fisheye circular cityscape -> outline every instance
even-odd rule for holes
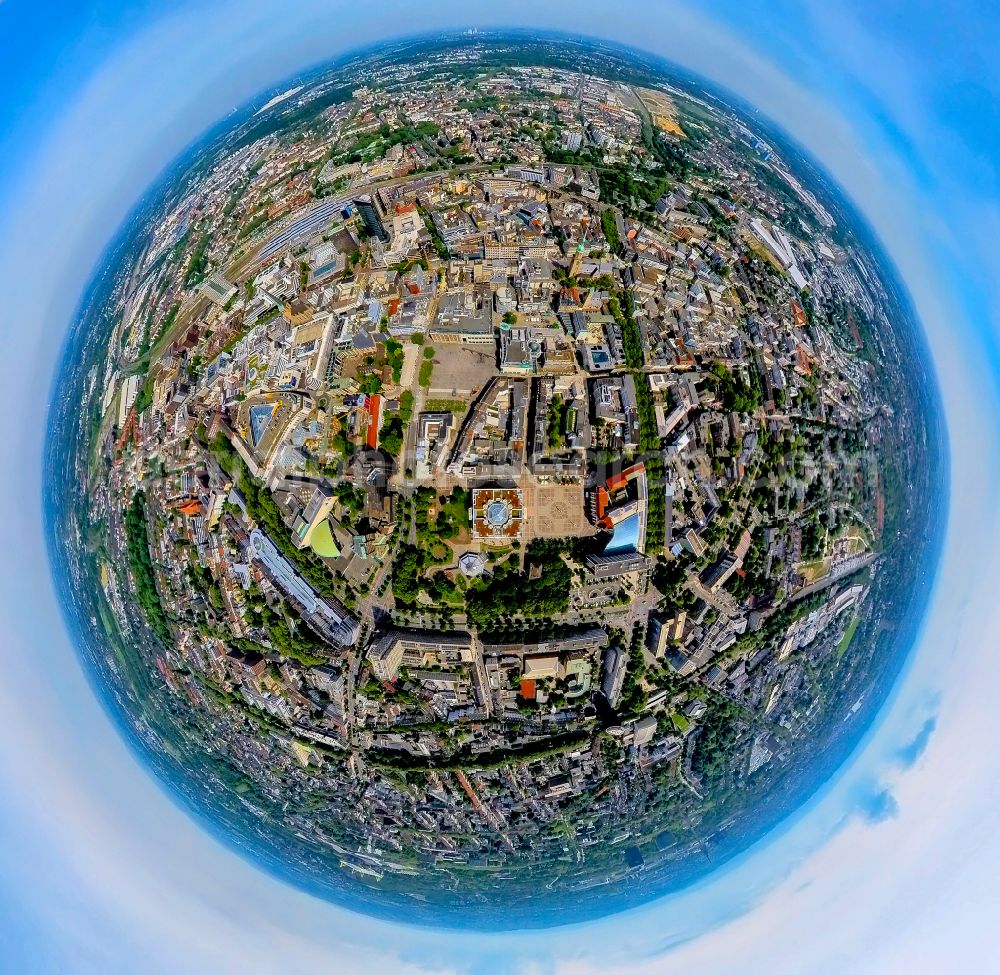
[[[156,775],[224,840],[291,882],[357,910],[411,922],[507,929],[569,923],[637,905],[706,875],[797,809],[855,747],[898,674],[924,607],[926,567],[936,555],[940,436],[926,351],[891,267],[840,191],[794,144],[738,101],[650,56],[593,41],[475,32],[391,43],[307,73],[232,114],[180,159],[136,208],[98,270],[67,348],[48,440],[48,510],[57,580],[82,652],[110,709]]]

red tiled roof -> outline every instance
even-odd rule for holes
[[[381,397],[379,394],[372,394],[367,397],[365,408],[370,418],[367,433],[367,446],[372,449],[377,449],[378,445],[379,424]]]

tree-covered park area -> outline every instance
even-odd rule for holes
[[[570,404],[564,400],[560,394],[556,392],[549,404],[547,419],[547,441],[549,449],[556,450],[565,448],[567,441],[567,433]]]
[[[712,699],[702,722],[702,726],[692,758],[692,769],[706,787],[715,787],[725,778],[733,774],[734,756],[739,745],[740,731],[740,708],[735,704],[718,695]]]
[[[621,701],[619,710],[623,714],[629,714],[638,715],[644,708],[648,697],[643,686],[643,680],[646,670],[646,665],[643,650],[645,628],[637,624],[633,630],[628,649],[628,663],[622,690]]]
[[[439,129],[435,122],[423,121],[415,124],[408,124],[394,128],[384,123],[377,128],[364,132],[358,136],[345,152],[336,157],[341,164],[376,158],[386,152],[395,145],[404,145],[426,139],[431,139],[437,136]]]
[[[125,514],[126,547],[130,566],[135,582],[138,601],[154,633],[165,643],[171,643],[171,632],[167,615],[162,603],[155,579],[155,572],[150,553],[146,516],[146,500],[143,491],[138,491],[134,496]]]
[[[412,417],[414,398],[412,391],[406,390],[400,396],[398,413],[389,415],[384,422],[379,435],[379,441],[381,449],[394,458],[398,457],[402,452],[407,427]]]
[[[617,204],[624,212],[632,216],[637,216],[644,212],[651,213],[655,202],[670,189],[670,181],[664,178],[652,175],[637,175],[635,170],[624,166],[618,167],[600,167],[597,172],[602,200]]]
[[[394,383],[399,384],[401,376],[404,359],[402,343],[390,338],[384,342],[386,361],[392,371]]]
[[[313,666],[325,662],[330,652],[329,646],[302,621],[294,617],[290,620],[267,604],[262,598],[250,602],[247,613],[247,621],[253,628],[263,631],[270,646],[283,656],[293,659],[306,666]],[[266,656],[267,648],[254,644],[251,640],[238,639],[230,641],[235,647],[245,653],[256,653]]]
[[[759,375],[755,369],[751,369],[749,379],[744,379],[740,374],[731,372],[722,362],[716,362],[712,366],[706,379],[706,386],[714,391],[721,401],[725,409],[743,413],[754,412],[763,402],[763,387]]]
[[[621,247],[621,241],[619,232],[617,226],[614,210],[609,208],[603,210],[601,214],[601,222],[604,235],[610,249],[613,254],[617,254]]]
[[[418,382],[421,387],[425,389],[429,388],[431,383],[434,367],[434,359],[435,351],[433,347],[429,346],[425,346],[423,353],[423,360],[421,361],[418,373]]]
[[[496,566],[488,580],[481,580],[471,586],[466,596],[466,609],[469,620],[480,629],[489,630],[511,618],[544,618],[565,612],[568,607],[573,572],[563,556],[567,546],[559,540],[535,540],[528,545],[524,570],[518,570],[516,560],[510,559]]]
[[[438,497],[433,488],[423,487],[415,492],[413,503],[413,517],[418,546],[430,552],[432,557],[438,560],[448,557],[446,542],[458,536],[461,531],[468,528],[468,513],[471,502],[470,492],[457,486],[450,495]]]
[[[457,486],[450,495],[439,497],[432,488],[422,487],[415,492],[412,501],[412,521],[403,522],[402,530],[404,539],[415,538],[415,545],[408,540],[400,546],[392,565],[392,588],[396,606],[414,607],[421,590],[436,603],[461,604],[461,591],[442,573],[428,574],[434,569],[451,561],[453,551],[448,542],[468,529],[469,492]]]

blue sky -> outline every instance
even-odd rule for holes
[[[989,746],[1000,726],[992,688],[1000,686],[997,485],[1000,451],[997,433],[1000,140],[1000,20],[991,4],[814,0],[743,3],[577,3],[568,23],[565,4],[535,2],[350,4],[313,0],[198,3],[43,3],[2,0],[0,35],[7,42],[0,72],[0,280],[3,291],[0,417],[4,457],[3,582],[0,598],[0,970],[15,972],[278,972],[311,966],[314,971],[599,972],[905,972],[983,970],[998,904],[1000,750]],[[173,805],[136,762],[96,703],[66,638],[49,582],[41,528],[39,471],[47,392],[63,334],[96,258],[135,199],[176,152],[237,103],[299,68],[371,39],[432,28],[497,23],[565,27],[649,48],[730,87],[777,120],[823,162],[871,220],[911,290],[935,359],[950,430],[954,479],[941,575],[922,638],[894,700],[858,757],[789,826],[698,888],[624,916],[544,934],[485,937],[418,931],[352,916],[282,885],[223,848]]]

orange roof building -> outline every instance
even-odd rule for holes
[[[365,409],[369,417],[369,422],[367,432],[367,446],[371,449],[377,449],[381,414],[381,407],[382,397],[378,394],[372,394],[367,397]]]

